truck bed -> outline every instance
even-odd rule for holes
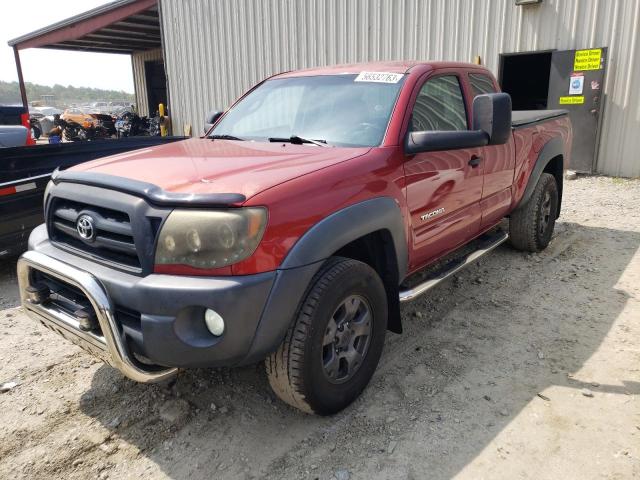
[[[558,110],[521,110],[512,112],[512,124],[513,128],[521,128],[552,119],[568,115],[568,110],[556,109]]]

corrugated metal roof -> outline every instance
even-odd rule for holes
[[[496,75],[500,53],[555,49],[577,49],[609,46],[609,69],[605,89],[604,116],[599,152],[598,171],[611,175],[640,176],[640,56],[638,52],[640,0],[546,0],[539,6],[518,7],[513,0],[312,0],[215,0],[162,0],[161,4],[166,66],[170,90],[173,126],[180,132],[184,123],[192,124],[194,133],[199,131],[206,112],[214,108],[224,108],[251,86],[266,77],[283,71],[331,64],[414,59],[421,60],[445,60],[471,62],[477,54]]]

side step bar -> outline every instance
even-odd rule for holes
[[[478,248],[460,257],[454,258],[438,269],[423,282],[411,288],[400,291],[399,298],[400,302],[407,302],[415,299],[434,287],[444,280],[467,266],[497,247],[508,239],[508,233],[501,231],[497,231],[482,236],[477,240],[478,244]]]

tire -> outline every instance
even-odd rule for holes
[[[519,207],[511,214],[509,223],[510,237],[510,242],[514,248],[524,251],[537,252],[545,249],[551,240],[557,215],[559,197],[558,192],[558,186],[554,176],[548,173],[543,173],[539,179],[533,193],[527,202]]]
[[[301,303],[297,315],[278,350],[270,355],[265,362],[268,379],[273,390],[284,402],[305,412],[326,415],[337,413],[353,402],[368,384],[377,366],[382,352],[387,324],[387,297],[382,281],[375,271],[365,263],[340,257],[332,257],[314,277]]]

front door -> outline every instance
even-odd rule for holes
[[[473,238],[479,232],[481,215],[479,203],[482,194],[483,162],[476,160],[482,157],[482,148],[465,149],[419,153],[407,158],[405,164],[407,200],[411,216],[413,249],[410,268],[415,269]],[[459,76],[452,72],[429,78],[421,87],[415,101],[409,126],[410,131],[468,130],[468,118]]]
[[[556,51],[552,53],[547,109],[568,109],[573,128],[573,142],[571,158],[569,167],[579,172],[591,173],[594,169],[598,143],[603,94],[603,86],[607,61],[607,48],[595,48],[597,49]]]

